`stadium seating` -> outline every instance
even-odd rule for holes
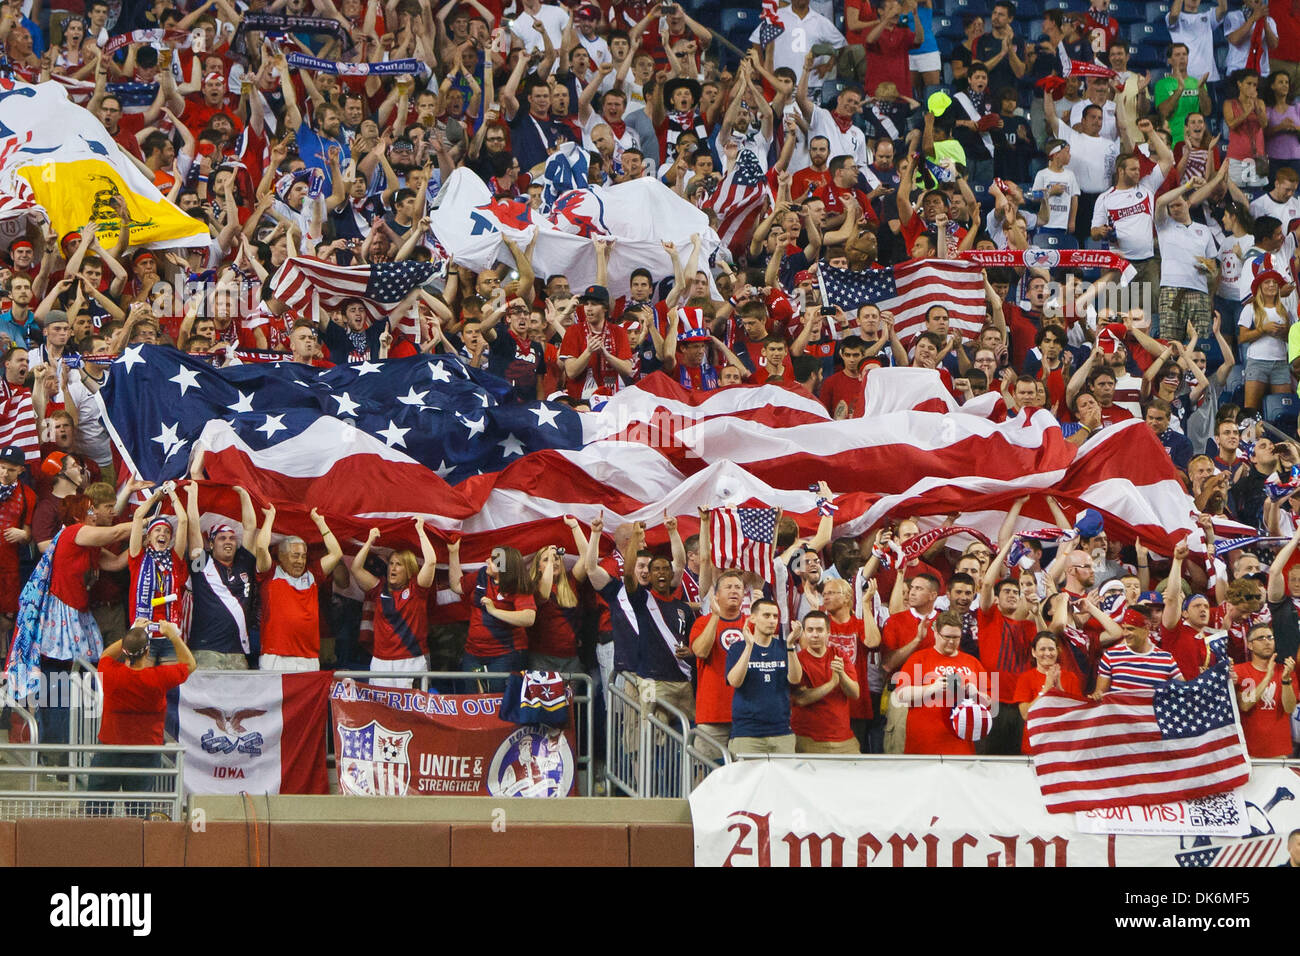
[[[1039,229],[1034,235],[1034,244],[1040,248],[1061,250],[1060,249],[1070,250],[1079,248],[1078,242],[1075,236],[1065,230],[1049,229]]]
[[[759,13],[756,8],[730,7],[722,10],[720,21],[720,32],[735,44],[743,49],[747,49],[749,45],[748,38],[758,25]]]
[[[1269,394],[1264,397],[1262,409],[1262,414],[1265,421],[1289,434],[1294,434],[1300,417],[1300,400],[1294,392],[1285,394]]]

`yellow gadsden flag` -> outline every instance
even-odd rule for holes
[[[119,148],[93,114],[71,102],[62,87],[52,82],[34,85],[0,79],[0,219],[29,215],[43,208],[58,235],[76,231],[92,220],[96,222],[99,241],[104,245],[116,242],[122,227],[113,198],[121,196],[131,216],[130,246],[176,247],[207,244],[209,237],[207,227],[168,201],[134,163]]]

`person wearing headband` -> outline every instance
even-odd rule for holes
[[[1081,190],[1075,174],[1067,168],[1071,157],[1070,145],[1063,139],[1049,139],[1046,144],[1048,166],[1037,173],[1032,186],[1032,190],[1043,194],[1038,212],[1040,229],[1068,231],[1074,233]]]
[[[255,586],[256,560],[247,546],[241,546],[236,526],[221,519],[209,528],[207,549],[200,534],[199,488],[196,482],[187,483],[186,512],[190,531],[188,544],[190,561],[189,577],[193,598],[189,642],[200,668],[223,670],[245,670],[249,668],[248,656],[254,653],[256,602]],[[233,488],[240,499],[243,541],[251,543],[256,532],[256,518],[251,497],[241,486]]]
[[[1124,633],[1124,642],[1105,651],[1098,667],[1098,676],[1092,698],[1099,701],[1106,693],[1154,688],[1169,680],[1184,680],[1177,663],[1170,653],[1155,647],[1150,638],[1150,620],[1147,614],[1135,608],[1127,608],[1120,624]]]
[[[128,550],[128,565],[131,576],[129,612],[133,618],[158,622],[168,621],[179,626],[181,621],[181,608],[179,598],[185,589],[189,569],[184,559],[188,541],[188,520],[172,482],[158,487],[134,512]],[[175,516],[175,531],[171,520],[159,513],[149,517],[165,494],[169,499]],[[161,642],[153,643],[154,653],[165,653],[167,649]]]
[[[107,647],[97,663],[102,690],[103,712],[98,739],[101,744],[128,746],[161,746],[164,742],[164,724],[167,706],[167,692],[185,682],[196,668],[195,657],[182,639],[179,628],[169,620],[156,624],[140,617],[122,639]],[[102,750],[93,757],[89,789],[96,792],[150,792],[157,789],[156,777],[108,773],[112,768],[144,768],[160,766],[161,754]],[[177,663],[154,664],[149,649],[155,633],[168,643]],[[86,806],[91,816],[107,816],[113,811],[110,801],[92,801]],[[147,812],[149,803],[126,801],[126,815],[144,816]]]

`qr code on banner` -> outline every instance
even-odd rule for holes
[[[1188,801],[1189,822],[1193,828],[1231,828],[1242,824],[1241,803],[1231,794],[1217,794]]]

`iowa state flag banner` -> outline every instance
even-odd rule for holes
[[[180,687],[179,741],[185,748],[184,787],[190,794],[325,794],[329,792],[326,764],[325,731],[330,672],[287,673],[199,671]]]
[[[0,79],[0,219],[29,215],[43,208],[56,232],[63,236],[95,220],[99,242],[108,248],[116,242],[122,225],[114,206],[115,197],[123,198],[131,217],[130,244],[169,247],[208,244],[207,227],[168,201],[123,153],[92,113],[70,101],[64,87],[52,82],[35,85]]]

